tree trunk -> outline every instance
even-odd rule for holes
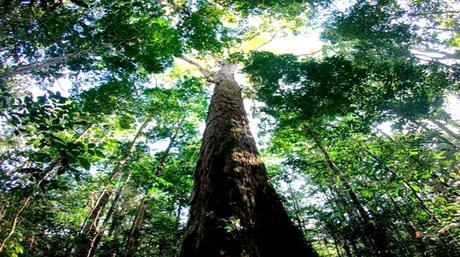
[[[295,216],[295,218],[298,224],[297,224],[299,228],[300,228],[302,232],[304,231],[306,227],[305,225],[306,225],[302,216],[301,210],[300,209],[300,205],[298,201],[294,191],[290,183],[287,183],[289,192],[293,203],[293,209]]]
[[[132,225],[130,234],[128,236],[127,240],[125,253],[125,257],[129,257],[134,256],[134,253],[137,247],[139,242],[140,232],[144,219],[145,214],[149,203],[150,197],[146,195],[145,195],[142,199],[137,211],[136,214],[135,218]]]
[[[427,164],[425,164],[417,155],[413,156],[412,156],[413,155],[409,156],[410,160],[414,161],[418,166],[419,169],[424,169]],[[376,127],[374,127],[377,131],[383,134],[388,140],[396,145],[396,146],[401,147],[406,147],[399,142],[396,142],[392,137]],[[434,173],[432,175],[436,180],[437,183],[448,189],[450,189],[450,185],[447,183],[439,180],[440,176]],[[444,174],[454,180],[456,179],[452,177],[447,174]],[[449,192],[453,194],[459,195],[458,193],[454,192]],[[416,169],[417,169],[417,167],[413,167]]]
[[[337,257],[342,257],[340,251],[340,249],[337,242],[336,238],[334,236],[333,240],[335,248],[337,255]]]
[[[142,199],[137,211],[135,220],[133,222],[132,228],[127,240],[125,253],[125,257],[130,257],[134,256],[134,254],[139,242],[140,231],[142,226],[147,208],[151,198],[146,194]],[[177,137],[184,121],[185,121],[186,116],[184,116],[173,126],[177,125],[175,131],[171,137],[170,136],[170,141],[167,147],[161,157],[155,172],[155,176],[159,177],[162,175],[165,163],[171,149],[174,145],[176,143]]]
[[[96,242],[95,237],[97,237],[98,233],[97,229],[100,218],[102,217],[103,211],[109,201],[112,191],[113,182],[118,180],[122,174],[131,157],[131,154],[135,147],[139,138],[142,134],[143,131],[150,121],[152,117],[148,117],[140,126],[130,144],[126,153],[118,163],[111,174],[108,182],[104,188],[101,191],[94,207],[93,207],[87,220],[83,227],[82,231],[78,238],[76,245],[76,256],[81,257],[89,257],[93,255],[96,247],[94,243]]]
[[[40,187],[51,175],[54,169],[58,166],[59,166],[59,162],[54,162],[43,172],[45,172],[44,174],[39,181],[28,190],[26,191],[25,196],[21,203],[21,205],[16,211],[13,216],[11,224],[12,224],[10,229],[7,235],[2,241],[0,245],[0,251],[1,253],[4,249],[8,240],[12,237],[15,232],[16,227],[19,222],[22,213],[29,205],[32,199],[34,194]]]
[[[447,144],[451,146],[454,150],[458,150],[459,148],[459,146],[455,143],[453,142],[449,139],[445,137],[441,134],[442,135],[438,135],[438,138]],[[419,122],[414,120],[413,123],[423,129],[427,131],[430,131],[430,127],[429,129],[426,124]]]
[[[460,135],[459,135],[453,131],[444,124],[438,120],[432,117],[427,117],[427,119],[437,127],[443,131],[445,133],[451,137],[456,139],[456,140],[460,141]]]
[[[337,211],[341,212],[341,207],[343,207],[350,220],[354,218],[354,212],[356,209],[354,205],[350,205],[341,192],[335,184],[335,180],[329,178],[329,184],[330,182],[329,188],[333,195],[336,199],[336,203]],[[367,231],[365,226],[360,226],[356,228],[359,231],[353,234],[356,237],[360,237],[364,246],[370,249],[375,247],[374,241],[371,235]],[[358,217],[360,217],[364,225],[367,224],[358,212]],[[346,220],[341,222],[347,222]]]
[[[282,256],[299,257],[317,256],[306,242],[301,232],[291,221],[274,189],[269,181],[265,167],[261,160],[254,140],[250,132],[247,116],[244,107],[240,88],[234,78],[236,64],[225,64],[213,79],[216,84],[208,113],[200,154],[195,173],[195,183],[191,199],[190,217],[178,257],[239,257],[243,256],[252,257]]]
[[[97,231],[95,236],[92,240],[91,245],[94,250],[90,252],[90,257],[94,256],[95,251],[97,248],[103,235],[107,228],[107,225],[114,212],[123,193],[127,186],[129,181],[132,174],[132,172],[129,172],[126,178],[125,182],[117,191],[110,207],[102,223],[102,227]]]
[[[347,257],[353,257],[351,253],[350,246],[348,244],[348,240],[344,240],[343,247],[345,251]]]
[[[179,201],[179,205],[177,211],[176,217],[176,221],[175,225],[176,231],[178,231],[180,227],[180,217],[182,213],[181,214],[182,210],[182,206],[180,202]]]
[[[329,154],[323,146],[320,140],[310,128],[305,127],[305,129],[320,151],[324,159],[326,166],[331,172],[331,173],[339,178],[342,182],[354,206],[357,210],[364,222],[366,233],[372,238],[375,249],[378,256],[387,257],[393,256],[390,252],[385,234],[379,228],[374,225],[370,216],[362,204],[350,183],[346,177],[343,173],[334,163],[331,158]]]
[[[35,70],[42,70],[50,66],[63,63],[78,55],[79,54],[69,54],[65,55],[52,58],[49,59],[39,63],[35,63],[17,67],[15,69],[0,73],[0,80],[9,78],[28,73]]]
[[[15,232],[16,227],[20,220],[21,215],[24,210],[28,207],[33,199],[35,193],[47,179],[53,175],[53,172],[56,168],[63,169],[67,168],[62,165],[65,161],[63,157],[61,156],[54,161],[43,171],[43,175],[40,177],[39,181],[28,190],[26,192],[20,206],[13,215],[12,221],[11,223],[12,225],[7,235],[2,241],[0,245],[0,253],[4,250],[5,246],[8,241],[13,235]],[[88,131],[92,126],[91,124],[90,126],[84,129],[82,133],[76,135],[72,143],[78,142]]]
[[[112,239],[112,246],[106,256],[111,256],[113,257],[118,256],[122,256],[122,250],[123,240],[120,239],[121,235],[125,229],[123,221],[126,216],[128,211],[132,206],[128,205],[131,199],[125,197],[120,205],[121,209],[117,212],[114,212],[113,216],[112,221],[108,230],[107,236]]]
[[[403,178],[399,177],[397,173],[392,169],[385,164],[384,163],[381,159],[372,152],[366,148],[362,147],[364,151],[372,157],[377,163],[380,167],[386,170],[396,179],[400,180],[404,187],[410,190],[410,191],[414,196],[417,200],[421,208],[433,219],[438,222],[440,222],[439,221],[434,214],[427,206],[424,201],[418,193],[416,189],[407,181]]]

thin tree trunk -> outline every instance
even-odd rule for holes
[[[410,190],[417,200],[419,204],[422,208],[435,222],[440,223],[440,221],[436,216],[426,205],[424,200],[420,197],[418,193],[408,182],[403,179],[400,180],[402,181],[404,186]],[[374,155],[369,151],[366,152],[370,153],[379,164],[380,165],[387,169],[396,177],[398,177],[397,176],[392,169],[387,167],[378,157]],[[455,242],[455,238],[448,230],[448,235],[452,238],[453,238],[455,243],[457,244],[457,242]]]
[[[20,208],[18,208],[13,216],[13,218],[11,224],[12,224],[10,229],[7,235],[3,240],[0,246],[0,252],[4,251],[5,246],[8,241],[13,235],[18,224],[22,213],[29,205],[33,197],[34,192],[45,182],[47,178],[49,178],[55,167],[56,167],[60,164],[56,162],[53,162],[45,171],[45,173],[39,181],[31,188],[26,192],[26,195],[21,204]]]
[[[180,217],[182,213],[181,214],[182,210],[182,206],[179,201],[179,205],[177,210],[176,221],[176,231],[179,230],[180,224]]]
[[[153,246],[152,248],[153,242],[152,244],[153,238],[151,237],[148,242],[147,253],[146,257],[147,256],[153,256],[152,254],[152,250]]]
[[[335,181],[330,180],[330,184],[329,188],[338,201],[342,204],[345,209],[345,210],[348,215],[350,220],[353,218],[354,214],[353,215],[355,209],[354,205],[350,205],[335,184]],[[364,245],[368,248],[375,248],[375,243],[373,242],[372,235],[368,234],[366,229],[362,229],[361,225],[359,228],[359,232],[362,237]],[[367,224],[366,223],[359,213],[358,214],[359,218],[360,217],[363,222],[363,224]],[[336,203],[337,208],[340,208],[340,204]]]
[[[134,256],[134,253],[137,247],[139,242],[140,232],[143,222],[146,211],[149,203],[150,198],[146,193],[142,199],[139,206],[134,220],[132,225],[130,234],[128,235],[125,252],[125,257],[129,257]]]
[[[401,143],[397,142],[389,135],[378,128],[376,127],[374,127],[377,131],[381,133],[388,139],[393,143],[398,146],[404,147]],[[415,162],[419,167],[419,168],[423,169],[424,166],[426,166],[426,164],[424,164],[422,160],[421,160],[416,156],[412,156],[412,155],[408,157]],[[448,183],[440,181],[438,178],[439,178],[439,175],[432,173],[433,177],[437,179],[436,181],[443,186],[447,188],[450,188],[450,186]],[[457,195],[459,195],[455,192],[450,192]],[[449,177],[453,179],[455,178],[451,177]]]
[[[438,138],[445,142],[447,144],[451,146],[452,146],[453,149],[458,150],[459,146],[447,138],[442,135],[439,135]],[[430,131],[426,124],[421,123],[417,121],[413,121],[414,123],[415,124],[420,127],[427,131]]]
[[[344,240],[344,242],[343,247],[347,256],[348,257],[353,257],[351,253],[350,246],[348,244],[348,240]]]
[[[457,140],[460,141],[460,135],[459,135],[450,129],[444,124],[438,120],[432,117],[427,117],[428,120],[435,125],[444,132],[448,135]]]
[[[108,237],[112,238],[113,236],[112,242],[116,242],[118,247],[114,247],[110,249],[110,252],[109,252],[111,256],[121,256],[122,244],[122,243],[117,244],[123,240],[119,240],[121,232],[119,233],[115,233],[117,230],[122,231],[124,226],[122,222],[124,217],[126,216],[127,210],[129,206],[127,206],[129,200],[128,198],[124,198],[122,204],[120,205],[121,209],[119,212],[114,212],[111,224],[110,225],[108,232]]]
[[[410,190],[410,191],[414,196],[417,200],[424,211],[432,218],[436,221],[438,221],[433,212],[426,206],[425,202],[420,196],[413,186],[408,182],[404,179],[399,177],[395,172],[394,170],[393,170],[383,163],[383,161],[377,156],[369,150],[363,147],[364,151],[368,154],[376,161],[378,165],[390,172],[391,175],[396,178],[400,180],[404,186],[405,187]]]
[[[165,240],[168,240],[164,238],[160,238],[158,246],[158,256],[160,257],[164,256],[164,252],[167,245],[166,246],[167,241]]]
[[[104,220],[103,224],[107,224],[109,220],[112,216],[115,210],[118,205],[118,203],[121,198],[121,196],[124,192],[129,182],[132,175],[132,174],[131,170],[126,177],[124,184],[118,189],[116,194],[112,202],[111,206],[108,211]]]
[[[357,195],[354,191],[348,180],[344,175],[342,171],[338,169],[325,149],[322,144],[316,136],[310,129],[306,128],[307,131],[310,137],[315,143],[315,144],[320,151],[322,155],[327,168],[336,176],[341,180],[349,195],[355,207],[360,215],[364,221],[368,222],[371,220],[367,212],[361,203]]]
[[[53,171],[61,165],[64,161],[63,157],[59,157],[48,166],[44,172],[44,173],[40,180],[27,191],[26,192],[20,206],[16,211],[13,216],[11,224],[12,224],[10,230],[7,235],[2,241],[0,245],[0,252],[4,251],[5,246],[8,241],[13,235],[18,224],[20,220],[20,217],[23,212],[30,204],[33,198],[34,194],[48,178],[52,175]],[[74,143],[80,140],[92,126],[89,126],[81,133],[77,135],[73,141]]]
[[[3,218],[5,215],[8,207],[6,203],[0,201],[0,223],[3,219]],[[1,163],[0,165],[1,167]]]
[[[302,233],[305,229],[305,223],[301,214],[300,210],[300,206],[298,202],[297,198],[293,190],[291,185],[288,182],[288,189],[292,199],[293,203],[294,211],[295,215],[295,219],[296,219],[298,223],[298,227],[302,230]]]
[[[146,194],[142,199],[137,211],[135,221],[134,219],[130,234],[127,240],[125,253],[125,257],[130,257],[134,256],[135,251],[138,245],[139,240],[140,232],[144,219],[147,208],[150,201],[150,197]],[[179,132],[181,129],[182,125],[185,120],[186,116],[185,115],[174,125],[178,125],[175,131],[171,137],[168,145],[161,157],[158,165],[155,172],[155,176],[160,177],[162,174],[166,160],[169,156],[169,152],[176,142]]]
[[[327,168],[336,176],[341,180],[348,194],[351,199],[353,204],[364,221],[366,231],[373,240],[373,244],[378,255],[384,257],[388,257],[393,256],[389,250],[388,243],[385,236],[383,232],[376,228],[371,219],[368,213],[365,209],[352,187],[350,183],[341,170],[335,165],[330,156],[323,146],[321,142],[315,134],[311,129],[305,126],[306,131],[314,142],[317,147],[320,151],[324,159]]]
[[[190,217],[178,257],[239,257],[243,256],[252,257],[282,256],[299,257],[317,256],[306,242],[301,232],[291,221],[274,189],[269,181],[265,167],[260,157],[254,140],[250,132],[247,116],[244,107],[240,88],[234,78],[236,64],[224,64],[223,68],[217,73],[214,80],[216,84],[210,106],[201,148],[200,156],[195,173],[195,183],[191,199]]]
[[[342,257],[340,252],[340,248],[339,247],[336,239],[335,238],[334,236],[333,240],[336,252],[338,257]]]
[[[117,191],[117,192],[107,213],[102,224],[102,226],[98,231],[97,229],[96,235],[92,240],[91,245],[94,250],[90,252],[90,257],[94,256],[96,250],[104,233],[106,230],[107,225],[114,212],[123,193],[127,186],[133,172],[129,172],[126,179],[124,183]]]
[[[422,48],[414,47],[410,49],[415,51],[420,52],[430,57],[434,58],[436,57],[432,57],[431,54],[437,54],[444,55],[440,58],[437,59],[444,59],[459,60],[460,58],[460,56],[455,53],[453,54],[448,52],[430,48]],[[438,29],[440,29],[439,27]]]
[[[60,56],[48,59],[42,62],[30,64],[18,67],[12,70],[7,71],[2,73],[0,73],[0,80],[5,79],[6,79],[20,75],[23,75],[30,72],[38,70],[42,70],[50,66],[63,63],[78,55],[79,54],[69,54],[61,56]]]
[[[113,182],[118,180],[122,174],[131,157],[132,152],[137,144],[138,138],[142,135],[143,131],[151,120],[151,116],[149,116],[141,125],[138,129],[135,135],[129,145],[126,153],[119,161],[113,170],[107,183],[100,193],[95,205],[92,209],[86,223],[83,227],[81,234],[77,236],[76,251],[76,257],[90,257],[95,250],[94,239],[97,235],[98,223],[109,200],[112,193]]]

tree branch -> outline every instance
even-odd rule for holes
[[[207,80],[211,79],[212,80],[213,75],[214,77],[215,72],[211,71],[204,67],[198,62],[197,61],[190,58],[186,56],[179,56],[178,58],[198,68],[198,69],[207,79]]]
[[[275,32],[271,37],[271,38],[257,47],[252,51],[256,51],[272,42],[276,37],[277,36],[277,32]]]
[[[294,55],[297,57],[302,57],[314,55],[322,51],[323,49],[324,48],[320,48],[319,50],[309,53]]]
[[[410,49],[417,52],[421,52],[419,53],[413,53],[415,54],[430,57],[434,59],[438,59],[445,60],[449,59],[454,60],[460,60],[460,55],[453,53],[454,54],[441,50],[439,50],[431,48],[424,48],[414,47]],[[441,57],[437,57],[431,56],[428,54],[435,54],[444,55]]]

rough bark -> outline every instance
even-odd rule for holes
[[[301,257],[317,256],[305,241],[301,232],[291,221],[274,189],[268,179],[266,169],[259,155],[256,145],[249,128],[247,116],[244,107],[240,88],[234,78],[235,64],[225,64],[221,70],[216,74],[214,81],[216,85],[209,109],[200,154],[195,173],[195,182],[191,200],[190,216],[179,254],[180,257],[215,257],[219,256],[232,257],[256,257],[279,256]]]

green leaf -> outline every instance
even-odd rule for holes
[[[91,163],[86,159],[81,157],[79,158],[78,159],[80,164],[84,169],[89,170],[90,170],[91,166]]]

